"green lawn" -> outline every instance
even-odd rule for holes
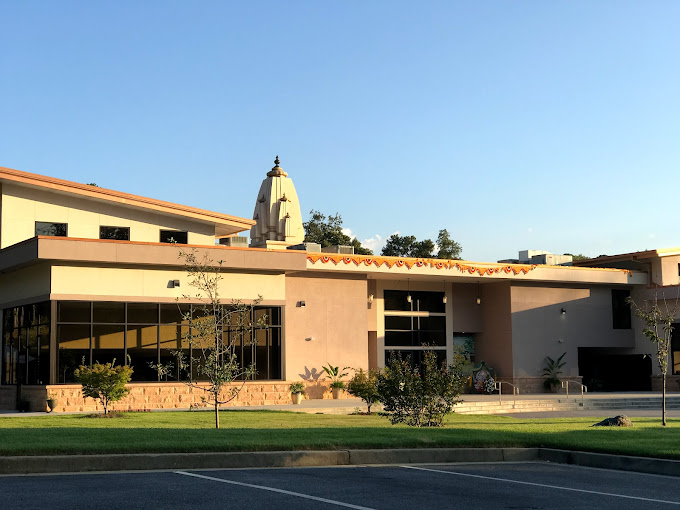
[[[662,428],[659,418],[633,418],[635,428],[590,427],[598,418],[558,418],[528,419],[494,416],[451,415],[443,428],[421,429],[390,425],[387,419],[377,416],[312,415],[275,411],[224,411],[220,413],[222,429],[215,431],[212,412],[181,412],[126,413],[118,419],[95,419],[80,415],[50,415],[38,417],[0,417],[0,455],[76,454],[107,453],[294,450],[365,448],[454,447],[545,447],[680,459],[680,419],[670,419],[667,428]]]

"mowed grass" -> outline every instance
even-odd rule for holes
[[[214,414],[208,411],[125,413],[120,418],[96,419],[80,415],[51,415],[36,417],[0,417],[0,455],[81,454],[109,453],[252,451],[436,447],[544,447],[676,459],[680,460],[680,419],[670,419],[667,427],[661,427],[660,418],[633,418],[634,428],[591,427],[602,418],[589,417],[528,419],[494,416],[449,415],[443,428],[420,429],[391,425],[386,418],[375,415],[314,415],[277,411],[221,411],[221,429],[214,429]]]

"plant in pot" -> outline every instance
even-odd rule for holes
[[[546,356],[546,362],[542,374],[545,378],[543,384],[546,391],[555,393],[560,384],[561,380],[559,376],[563,373],[562,368],[567,364],[563,359],[567,353],[565,352],[556,359]]]
[[[46,399],[47,404],[49,408],[49,412],[55,411],[54,410],[58,404],[58,400],[55,393],[53,392],[48,392]]]
[[[306,394],[305,389],[304,383],[300,382],[294,382],[290,384],[289,388],[291,392],[291,398],[293,404],[300,404],[304,395]]]
[[[349,372],[345,372],[351,367],[345,367],[341,369],[339,366],[333,366],[329,363],[328,365],[323,367],[324,372],[332,379],[330,386],[333,395],[333,399],[338,399],[341,393],[345,388],[345,383],[341,379],[347,376]]]

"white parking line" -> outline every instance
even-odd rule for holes
[[[181,471],[174,471],[177,474],[194,477],[229,484],[253,488],[303,498],[331,504],[338,506],[360,510],[376,510],[372,508],[356,505],[300,493],[271,487],[252,484],[240,482],[193,473]]]
[[[474,474],[450,471],[403,465],[402,468],[447,474],[452,475],[497,481],[548,488],[569,491],[622,498],[650,502],[661,503],[680,506],[680,502],[655,499],[632,496],[610,493],[581,489],[559,486],[501,478]]]

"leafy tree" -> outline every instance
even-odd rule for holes
[[[445,415],[450,412],[458,401],[466,379],[461,370],[461,357],[457,354],[452,365],[438,365],[435,351],[425,351],[422,365],[418,368],[412,366],[410,356],[403,358],[392,352],[388,365],[378,376],[377,386],[379,397],[392,424],[404,423],[410,426],[442,426]]]
[[[659,304],[658,296],[656,295],[651,303],[647,303],[642,307],[638,306],[631,298],[627,300],[635,315],[641,319],[644,323],[643,335],[647,337],[656,347],[656,355],[659,367],[662,374],[662,425],[666,427],[666,383],[673,326],[678,309],[678,302],[677,298],[674,307],[670,308],[667,301],[663,299],[664,304],[662,308]]]
[[[576,261],[589,260],[592,258],[582,254],[580,254],[564,253],[566,254],[564,255],[568,255],[572,256],[573,261],[576,262]]]
[[[378,388],[377,390],[378,375],[379,371],[374,369],[366,371],[359,369],[350,380],[347,386],[348,393],[361,399],[367,404],[367,409],[369,416],[371,413],[371,408],[373,404],[379,401]]]
[[[389,256],[424,258],[456,259],[460,257],[462,250],[460,244],[451,239],[450,235],[446,229],[439,230],[436,246],[432,240],[426,239],[422,241],[418,241],[415,236],[401,236],[398,234],[394,234],[388,238],[386,244],[382,250],[382,255]],[[435,256],[434,251],[437,246],[439,250]]]
[[[363,247],[356,237],[352,238],[342,232],[342,218],[338,213],[327,216],[316,210],[310,210],[310,220],[303,224],[305,235],[305,241],[317,243],[324,247],[339,245],[348,245],[353,246],[355,254],[372,255],[372,251]]]
[[[436,257],[440,259],[460,259],[462,252],[462,246],[451,238],[447,229],[443,229],[439,231],[436,243],[439,248],[439,250]]]
[[[267,327],[267,316],[261,315],[256,320],[254,310],[261,300],[261,296],[251,304],[245,304],[239,301],[232,301],[230,306],[223,305],[219,296],[219,285],[222,278],[220,272],[222,261],[214,262],[207,255],[199,256],[197,250],[188,251],[180,250],[180,256],[189,275],[189,286],[196,290],[194,295],[186,295],[182,297],[201,303],[192,307],[191,311],[184,315],[184,319],[190,324],[189,333],[186,338],[191,346],[191,359],[187,360],[183,352],[179,351],[174,352],[181,373],[190,374],[187,385],[204,392],[203,403],[213,406],[215,415],[215,426],[219,429],[219,407],[235,399],[245,385],[246,380],[251,379],[256,373],[254,365],[242,366],[237,356],[237,348],[243,343],[248,345],[250,332],[254,329]],[[227,336],[223,330],[230,329],[232,334]]]
[[[84,365],[84,358],[83,363],[74,372],[75,377],[83,386],[82,391],[85,396],[99,400],[104,409],[104,414],[108,414],[108,407],[109,403],[118,401],[127,395],[130,390],[124,386],[130,381],[133,370],[131,366],[115,366],[115,359],[110,363],[101,364],[97,363],[90,365]]]

